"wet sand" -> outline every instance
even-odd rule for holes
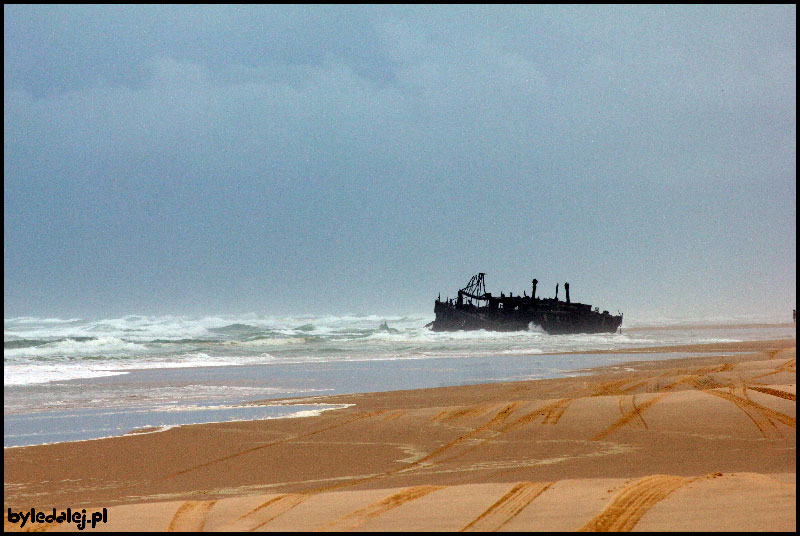
[[[4,449],[4,511],[108,508],[107,521],[94,530],[396,530],[588,530],[796,530],[796,362],[795,339],[680,347],[696,356],[677,360],[630,363],[599,368],[588,375],[557,379],[307,398],[303,401],[350,405],[312,418],[192,425],[154,433],[71,443]],[[47,528],[76,530],[76,525],[27,525],[21,530]],[[5,530],[19,530],[6,517]]]

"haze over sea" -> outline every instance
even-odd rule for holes
[[[585,368],[641,359],[660,359],[680,356],[675,352],[633,354],[612,352],[646,347],[795,337],[795,326],[783,318],[733,318],[624,320],[622,332],[612,334],[548,335],[533,325],[527,331],[502,333],[480,331],[437,333],[425,327],[433,315],[382,316],[370,315],[322,316],[311,315],[285,316],[248,314],[200,317],[170,316],[130,316],[97,320],[21,317],[4,319],[4,446],[22,445],[120,435],[135,429],[204,422],[309,415],[331,407],[303,402],[258,407],[247,403],[267,399],[544,378],[574,374]],[[581,353],[607,349],[610,353]]]

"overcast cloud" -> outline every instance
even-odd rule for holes
[[[536,276],[545,295],[569,280],[573,299],[637,317],[791,314],[796,290],[796,6],[516,6],[265,6],[4,6],[4,315],[93,316],[164,313],[431,313],[436,294],[453,295],[477,271],[486,271],[488,291],[523,291]]]

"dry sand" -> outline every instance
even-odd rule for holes
[[[108,507],[107,522],[94,530],[423,531],[561,530],[565,531],[796,530],[796,430],[795,343],[794,339],[690,348],[695,358],[644,362],[601,368],[588,375],[558,379],[313,398],[317,402],[352,404],[317,417],[185,426],[161,432],[90,441],[4,449],[4,510],[86,508],[88,512]],[[76,530],[76,525],[27,525],[24,529]],[[6,515],[5,530],[19,530],[19,525],[10,524]],[[730,350],[748,353],[720,356]]]

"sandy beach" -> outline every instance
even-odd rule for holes
[[[576,5],[162,4],[8,4],[4,13],[4,531],[124,532],[796,531],[797,4]]]
[[[796,352],[794,339],[681,347],[691,358],[663,361],[642,361],[599,368],[567,378],[308,398],[304,402],[348,405],[316,417],[184,426],[158,432],[105,439],[4,449],[4,530],[20,530],[20,523],[11,523],[7,512],[107,509],[107,520],[93,530],[392,531],[464,531],[796,530]],[[21,530],[77,530],[76,524],[27,524]]]

